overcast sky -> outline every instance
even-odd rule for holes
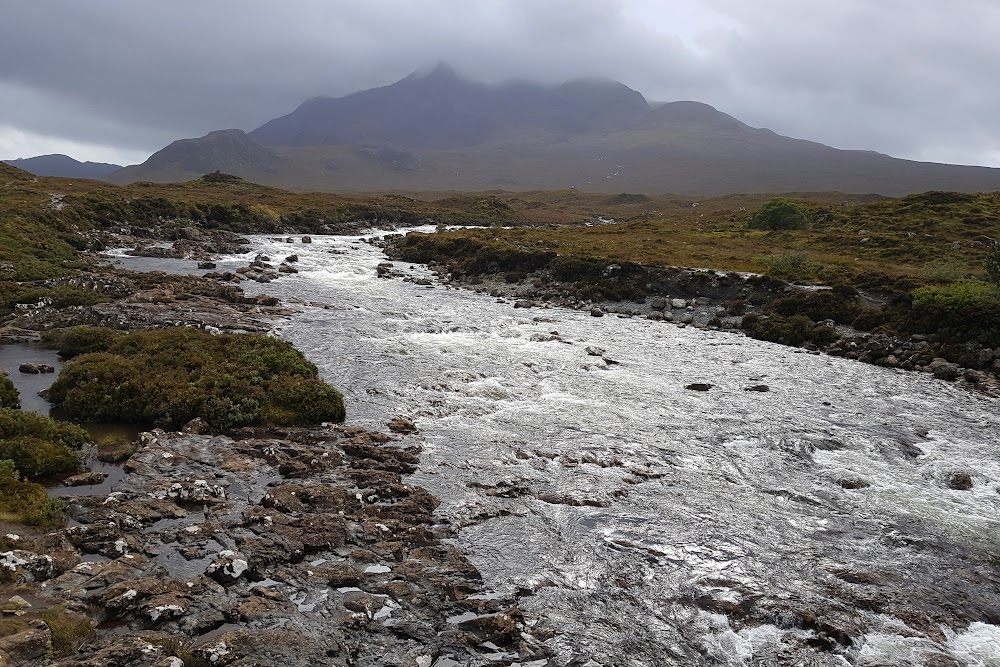
[[[234,126],[248,131],[317,95],[338,96],[396,81],[414,70],[443,60],[471,78],[494,81],[516,78],[555,82],[586,75],[618,79],[656,102],[689,99],[707,102],[751,125],[841,148],[869,149],[911,159],[1000,166],[1000,3],[993,0],[514,0],[107,0],[3,0],[0,30],[0,159],[58,152],[83,160],[135,163],[174,140]]]

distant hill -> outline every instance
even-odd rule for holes
[[[706,104],[690,101],[649,104],[639,93],[615,81],[581,80],[553,86],[525,83],[490,85],[465,79],[445,65],[427,72],[415,73],[395,83],[338,98],[316,97],[247,134],[237,130],[217,131],[199,139],[176,141],[141,165],[127,167],[108,178],[115,182],[180,180],[218,169],[262,183],[296,189],[347,191],[398,190],[523,190],[565,188],[609,192],[681,193],[700,196],[738,192],[834,191],[899,195],[930,190],[978,191],[1000,189],[1000,169],[907,161],[868,151],[847,151],[754,128]]]
[[[281,159],[277,154],[256,143],[242,130],[230,129],[214,131],[200,138],[178,140],[150,156],[144,163],[124,168],[110,175],[107,180],[118,183],[125,183],[137,180],[173,181],[186,181],[210,172],[220,171],[265,182],[276,175]]]
[[[80,178],[101,179],[116,171],[120,170],[123,166],[115,164],[92,162],[81,162],[65,155],[59,154],[51,154],[28,158],[5,160],[3,161],[8,164],[19,168],[38,176],[51,176],[73,178]]]

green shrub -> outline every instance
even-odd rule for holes
[[[125,333],[116,330],[103,327],[87,326],[77,326],[65,330],[55,337],[55,344],[58,350],[58,354],[64,359],[69,359],[82,354],[102,352],[106,352],[117,339]]]
[[[815,274],[814,267],[809,261],[806,253],[797,251],[791,251],[783,253],[777,253],[755,258],[765,266],[767,275],[787,280],[798,280],[810,278]]]
[[[751,229],[770,230],[805,229],[809,224],[809,214],[803,206],[782,198],[775,198],[765,203],[747,219],[747,227]]]
[[[744,316],[741,322],[741,327],[749,336],[757,339],[789,345],[800,346],[807,342],[811,342],[818,346],[827,345],[837,340],[839,336],[834,328],[817,324],[804,315],[795,315],[784,317],[779,315],[763,316],[752,313]]]
[[[0,460],[0,520],[15,521],[32,525],[57,525],[63,522],[61,501],[49,497],[44,487],[39,484],[23,480],[11,460]]]
[[[95,634],[95,626],[89,618],[78,613],[69,612],[61,604],[46,609],[40,613],[40,617],[47,625],[51,634],[51,653],[54,658],[66,657],[75,651]]]
[[[54,420],[36,413],[9,409],[0,409],[0,439],[23,437],[30,437],[62,444],[71,449],[77,450],[93,442],[85,430],[74,424]]]
[[[68,362],[50,389],[49,400],[77,420],[150,424],[166,428],[177,428],[199,416],[217,430],[264,424],[301,425],[344,420],[343,398],[337,390],[319,380],[316,367],[291,345],[270,336],[254,334],[232,334],[214,335],[201,330],[184,328],[156,331],[141,331],[116,338],[105,352],[83,354]]]
[[[843,286],[837,286],[832,289],[802,292],[775,300],[768,307],[781,316],[803,315],[815,321],[831,319],[840,324],[850,324],[861,315],[862,308],[857,299],[857,291],[851,287]]]
[[[932,305],[957,310],[982,307],[997,304],[1000,300],[995,288],[991,285],[983,282],[973,281],[959,281],[940,286],[924,286],[913,291],[912,302],[914,306]]]
[[[1000,243],[994,241],[988,248],[986,258],[984,262],[984,267],[986,272],[987,278],[996,288],[1000,289]]]
[[[78,454],[63,444],[28,436],[21,436],[7,439],[0,439],[0,459],[10,460],[25,479],[33,480],[75,470],[79,463]]]
[[[76,451],[91,441],[87,432],[75,425],[52,420],[32,412],[9,409],[0,409],[0,458],[11,462],[22,478],[32,480],[75,470],[79,462],[79,457]]]
[[[20,405],[19,398],[19,393],[12,381],[7,376],[0,376],[0,408],[18,409]]]

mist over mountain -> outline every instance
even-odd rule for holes
[[[390,85],[335,98],[317,97],[249,132],[227,130],[173,143],[142,164],[124,169],[107,178],[115,182],[180,180],[218,169],[263,183],[298,189],[358,191],[385,190],[457,190],[578,188],[593,191],[673,192],[700,195],[732,193],[833,190],[897,195],[934,189],[968,191],[1000,188],[1000,169],[907,161],[868,151],[846,151],[752,127],[706,104],[687,100],[650,105],[641,94],[614,80],[578,80],[552,86],[520,82],[492,85],[466,79],[444,64],[429,71],[414,73]]]
[[[107,163],[89,162],[82,162],[62,154],[51,154],[27,158],[3,160],[8,164],[25,170],[37,176],[50,176],[74,178],[82,178],[101,179],[121,169],[121,165]]]

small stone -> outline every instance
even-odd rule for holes
[[[714,385],[707,383],[692,383],[685,386],[685,389],[695,391],[700,391],[705,392],[710,390]]]
[[[601,348],[594,346],[589,346],[585,348],[585,352],[590,356],[594,356],[599,357],[603,356],[605,351]]]
[[[531,308],[535,305],[532,301],[528,300],[519,300],[514,303],[514,308],[520,308],[524,309]]]
[[[605,313],[604,312],[603,310],[597,307],[595,307],[590,310],[590,315],[593,317],[603,317]]]

